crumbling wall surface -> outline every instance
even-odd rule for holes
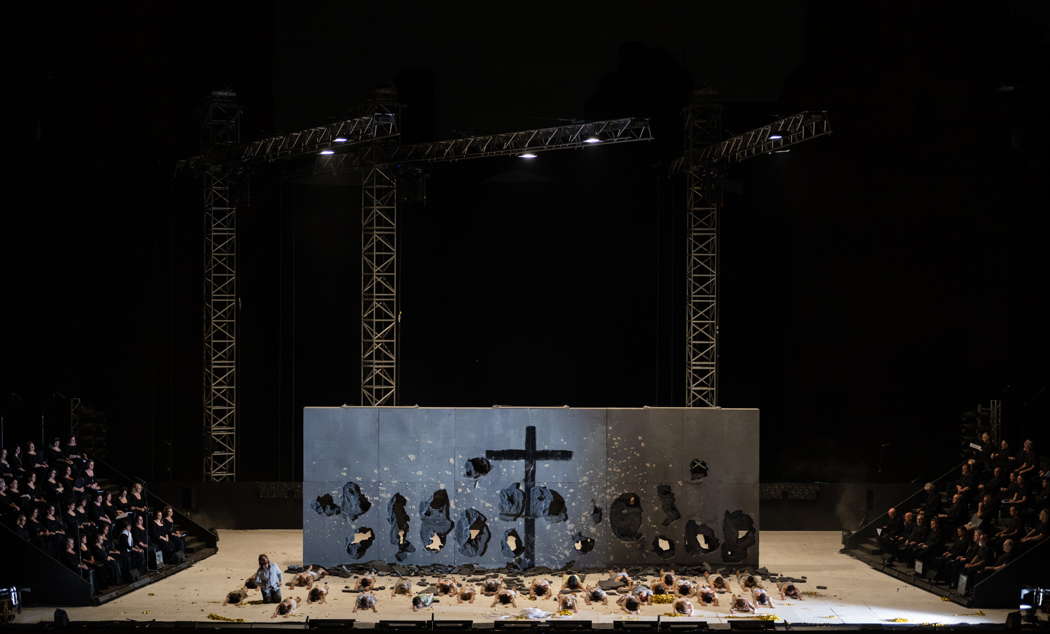
[[[332,565],[358,558],[410,564],[474,564],[479,567],[575,565],[581,567],[641,564],[732,564],[757,566],[759,554],[759,411],[752,409],[663,408],[613,409],[553,408],[498,408],[341,407],[304,409],[304,562]]]

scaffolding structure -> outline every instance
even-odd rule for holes
[[[672,163],[672,173],[685,172],[686,255],[685,404],[690,407],[717,407],[719,403],[719,217],[723,201],[723,182],[727,166],[756,156],[783,151],[793,145],[830,133],[831,129],[826,112],[804,111],[721,141],[723,134],[723,109],[713,92],[699,92],[685,112],[685,153]]]
[[[407,145],[375,145],[355,151],[320,155],[315,171],[328,173],[366,169],[362,185],[361,376],[361,404],[371,406],[398,405],[399,348],[398,347],[400,318],[398,288],[397,190],[399,178],[403,178],[408,164],[447,162],[589,147],[600,145],[653,140],[648,119],[625,118],[552,127]]]
[[[371,406],[397,405],[399,388],[398,181],[421,170],[404,166],[536,153],[653,140],[648,119],[623,118],[413,144],[400,145],[401,108],[392,92],[380,93],[353,116],[329,124],[240,144],[241,110],[232,91],[216,91],[208,102],[202,129],[202,155],[180,162],[202,173],[204,185],[204,424],[206,436],[205,480],[234,481],[237,474],[237,309],[237,210],[251,167],[275,161],[317,156],[316,173],[358,172],[362,174],[361,370],[360,403]],[[685,209],[687,224],[686,406],[718,406],[718,373],[719,215],[722,202],[722,181],[727,166],[761,154],[775,152],[830,132],[825,112],[803,112],[723,140],[722,110],[713,93],[703,94],[686,111],[684,155],[672,162],[672,172],[686,175]]]
[[[203,281],[203,421],[206,438],[204,468],[206,481],[232,481],[236,476],[238,399],[237,394],[237,182],[240,175],[239,171],[211,165],[203,174],[204,246]],[[202,132],[202,147],[207,151],[221,151],[239,144],[241,109],[232,91],[216,91],[207,102]]]

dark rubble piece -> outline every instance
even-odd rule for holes
[[[459,553],[468,557],[479,557],[485,554],[491,535],[490,531],[487,525],[487,518],[479,511],[473,508],[469,508],[464,511],[462,519],[457,525],[455,538],[457,543]],[[457,568],[457,573],[462,574],[472,572],[474,566]]]
[[[705,524],[699,524],[694,520],[690,519],[686,524],[685,529],[685,550],[689,553],[711,553],[718,549],[721,543],[713,529]],[[698,539],[701,535],[703,539]]]
[[[406,498],[399,493],[395,493],[388,504],[388,521],[390,525],[390,543],[398,548],[395,558],[399,561],[403,561],[407,556],[407,554],[415,551],[415,546],[408,540],[410,518],[405,509],[407,502]]]
[[[664,484],[657,485],[657,495],[665,516],[662,522],[662,526],[668,526],[681,517],[681,512],[677,509],[675,497],[670,485]]]
[[[512,521],[518,519],[524,513],[525,501],[525,494],[520,488],[520,484],[516,482],[499,491],[499,519],[506,521]]]
[[[475,457],[467,460],[465,464],[465,477],[471,478],[476,480],[483,476],[488,474],[492,470],[492,465],[490,461],[483,457]]]
[[[454,523],[449,516],[450,505],[447,491],[442,488],[434,492],[430,501],[424,501],[420,503],[420,514],[421,518],[420,535],[424,549],[430,552],[436,552],[443,549],[448,535],[454,527]],[[438,543],[434,544],[434,536],[438,537]]]
[[[563,522],[567,520],[567,508],[564,500],[562,496],[554,490],[540,486],[532,488],[531,492],[530,509],[534,517],[542,517],[549,522]]]
[[[353,535],[347,538],[346,552],[353,559],[361,559],[375,540],[374,531],[367,527],[359,527]]]
[[[753,519],[741,510],[731,511],[725,511],[723,522],[723,530],[722,559],[726,562],[736,562],[743,561],[747,556],[749,548],[756,543],[756,531]],[[739,535],[742,531],[745,535]]]
[[[606,591],[615,590],[626,586],[626,584],[620,581],[608,580],[599,580],[598,585],[601,589]]]
[[[319,514],[327,516],[334,516],[341,513],[341,509],[339,505],[335,503],[333,496],[329,493],[327,493],[317,497],[315,501],[311,505],[312,509]]]
[[[341,512],[348,521],[353,521],[368,511],[371,507],[371,503],[368,499],[362,492],[358,484],[352,481],[346,483],[342,488],[342,495]]]
[[[594,524],[600,524],[603,518],[603,511],[602,507],[597,504],[593,499],[592,501],[592,510],[591,517]]]
[[[610,525],[613,533],[617,538],[627,541],[637,541],[643,538],[639,530],[642,523],[642,510],[639,496],[634,493],[623,493],[610,505]]]

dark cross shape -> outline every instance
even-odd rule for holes
[[[531,492],[535,483],[536,460],[568,460],[572,458],[573,452],[568,450],[536,450],[536,430],[535,426],[526,426],[525,449],[486,450],[486,458],[490,460],[521,460],[525,461],[524,490],[524,514],[525,528],[523,562],[526,568],[535,567],[535,519],[531,507]]]

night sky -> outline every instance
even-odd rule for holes
[[[730,171],[722,231],[722,405],[762,408],[762,480],[907,480],[951,464],[960,413],[989,398],[1006,399],[1010,439],[1036,434],[1050,411],[1045,202],[1048,16],[1046,3],[1004,1],[979,12],[947,2],[833,2],[604,4],[568,3],[461,8],[447,3],[94,3],[59,16],[24,8],[27,39],[15,76],[19,154],[0,230],[4,267],[2,395],[6,439],[39,437],[42,412],[50,434],[62,430],[62,397],[79,396],[107,413],[117,464],[148,479],[201,478],[201,216],[199,183],[174,163],[197,152],[199,104],[212,89],[233,87],[245,108],[244,138],[316,125],[346,114],[378,85],[394,84],[405,106],[407,141],[555,125],[571,119],[649,116],[656,142],[433,167],[420,188],[403,188],[401,404],[629,406],[683,404],[684,279],[682,183],[666,178],[667,163],[681,147],[680,111],[693,89],[713,85],[728,106],[728,128],[738,132],[801,109],[829,109],[836,133],[780,155],[758,157]],[[360,190],[353,178],[318,179],[300,162],[278,164],[254,174],[250,203],[241,215],[241,480],[299,479],[301,407],[359,403]]]

